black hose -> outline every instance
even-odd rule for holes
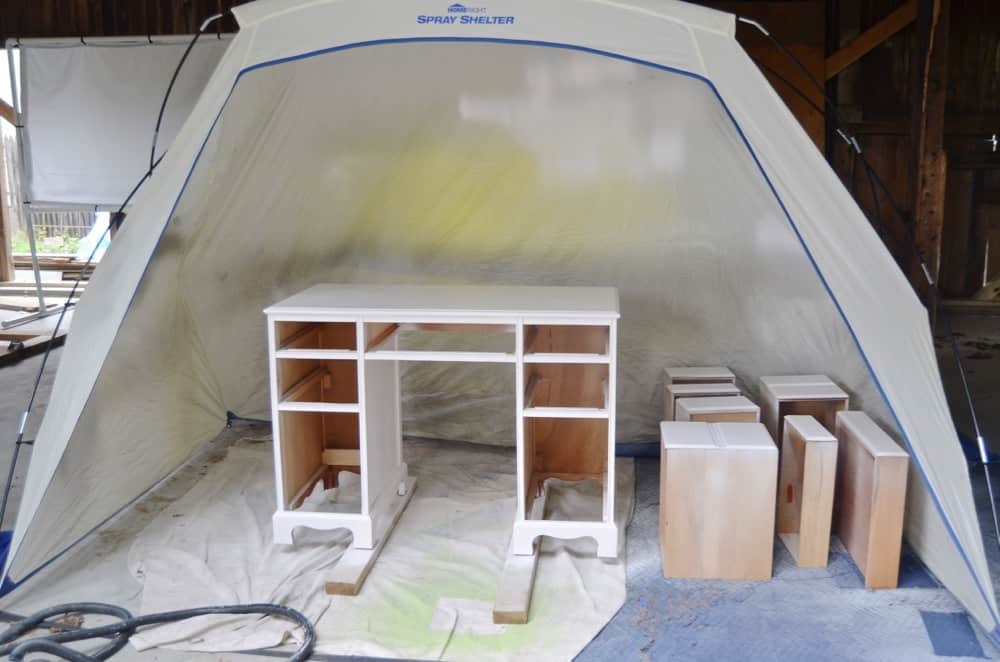
[[[168,101],[179,74],[184,64],[204,30],[207,24],[203,24],[202,28],[198,31],[189,43],[173,73],[160,107],[154,129],[149,162],[151,171],[156,158],[156,147],[160,130]]]
[[[293,621],[304,629],[303,645],[287,659],[298,662],[309,659],[315,646],[315,630],[307,618],[297,610],[279,605],[261,604],[214,606],[164,612],[135,617],[125,608],[111,604],[86,602],[61,604],[41,610],[18,621],[0,634],[0,656],[8,655],[10,660],[21,662],[29,653],[43,653],[72,662],[99,662],[110,658],[126,646],[131,636],[141,627],[184,620],[199,616],[217,614],[255,614],[275,616]],[[20,447],[25,444],[24,435],[27,421],[37,397],[43,373],[58,333],[72,300],[94,259],[97,251],[112,227],[110,222],[109,227],[101,234],[72,287],[52,332],[26,408],[21,418],[7,480],[0,503],[0,525],[5,517]],[[166,154],[155,157],[158,134],[168,100],[180,70],[198,39],[213,19],[205,22],[190,43],[175,70],[161,105],[154,133],[149,167],[111,218],[118,218],[145,182],[149,179]],[[67,631],[18,641],[23,635],[44,625],[52,618],[69,614],[91,614],[117,617],[119,621],[110,625],[92,628],[73,628]],[[82,653],[64,644],[110,637],[110,642],[90,654]]]
[[[0,634],[0,656],[7,655],[13,662],[22,662],[28,653],[41,652],[72,662],[101,662],[110,658],[125,647],[131,637],[139,628],[214,614],[256,614],[274,616],[292,621],[302,627],[304,634],[302,644],[287,660],[301,662],[310,658],[315,646],[316,637],[314,627],[300,611],[280,605],[256,603],[252,604],[202,607],[149,614],[135,617],[125,608],[111,604],[83,602],[62,604],[41,610],[19,621]],[[112,616],[120,619],[117,623],[91,628],[74,628],[69,631],[18,641],[25,634],[52,618],[71,614],[91,614]],[[63,644],[99,638],[111,638],[110,642],[90,654],[85,654]]]

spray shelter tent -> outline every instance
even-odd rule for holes
[[[574,284],[614,285],[621,295],[618,438],[624,440],[655,436],[663,366],[701,363],[730,365],[752,389],[761,375],[823,372],[850,392],[854,408],[863,408],[897,436],[913,456],[905,536],[926,564],[990,633],[999,623],[967,471],[943,392],[925,311],[858,207],[797,122],[734,38],[735,16],[668,0],[515,0],[473,5],[387,0],[260,0],[234,9],[240,28],[158,170],[140,193],[75,313],[47,412],[37,435],[5,567],[7,590],[15,589],[176,468],[225,424],[227,412],[266,418],[269,402],[263,307],[315,282]],[[513,440],[510,376],[482,368],[426,365],[404,371],[404,414],[408,433],[500,443]]]

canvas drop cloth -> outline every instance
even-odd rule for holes
[[[492,624],[492,606],[506,553],[515,506],[514,458],[511,450],[448,442],[411,442],[404,446],[418,489],[358,596],[328,596],[324,591],[324,579],[347,545],[346,533],[301,531],[294,547],[272,545],[270,523],[274,494],[271,444],[234,445],[224,460],[213,464],[200,483],[149,523],[129,552],[129,571],[142,584],[140,613],[224,603],[275,602],[299,609],[317,625],[318,649],[322,653],[451,660],[572,659],[625,603],[624,551],[614,563],[595,558],[592,541],[544,541],[529,624],[520,626],[499,626]],[[211,616],[145,630],[131,640],[140,650],[156,646],[192,651],[215,652],[252,649],[295,643],[300,633],[287,621],[271,618]],[[560,518],[600,515],[600,498],[596,485],[555,482],[550,487],[548,514]],[[631,460],[618,460],[618,517],[629,520],[634,499],[634,472]],[[351,498],[350,480],[337,498]]]

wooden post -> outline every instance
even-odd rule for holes
[[[950,0],[920,0],[917,21],[918,38],[917,59],[918,82],[914,92],[916,98],[913,107],[913,143],[915,151],[914,193],[914,238],[933,280],[937,281],[940,268],[941,239],[945,205],[947,158],[944,147],[944,119],[946,102],[948,38],[950,23]],[[935,302],[931,300],[932,291],[919,264],[914,264],[911,270],[911,278],[919,292],[923,294],[929,308],[933,313]]]
[[[15,274],[11,243],[12,239],[10,227],[7,218],[8,214],[5,214],[4,205],[0,204],[0,282],[13,281],[15,278]]]
[[[5,204],[6,196],[6,165],[1,152],[0,155],[0,282],[12,281],[16,278],[12,249],[13,229],[8,211]],[[0,145],[0,153],[2,150],[2,145]]]

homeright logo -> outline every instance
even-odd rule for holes
[[[417,15],[417,24],[462,25],[513,25],[515,21],[515,16],[488,16],[485,7],[471,7],[456,2],[447,7],[446,15]]]
[[[485,7],[468,7],[458,3],[454,3],[448,7],[448,13],[485,13]]]

